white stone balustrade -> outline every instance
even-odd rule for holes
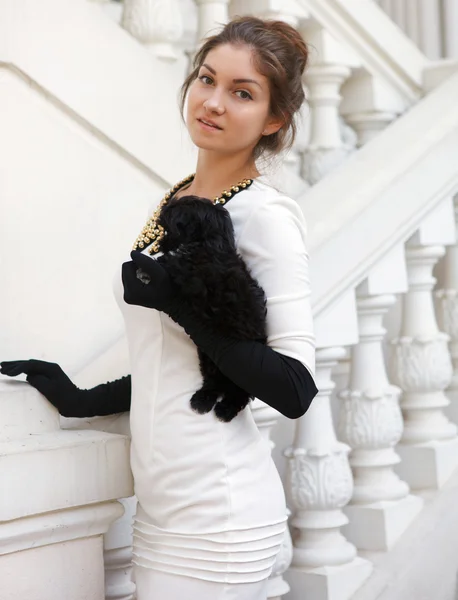
[[[316,600],[329,599],[329,589],[333,589],[333,598],[347,599],[371,573],[371,564],[358,558],[355,546],[347,541],[339,529],[349,521],[342,510],[352,496],[353,482],[348,460],[349,446],[337,440],[332,423],[330,404],[330,395],[334,386],[331,377],[332,368],[345,353],[344,349],[336,347],[317,350],[317,384],[320,391],[307,412],[298,422],[293,446],[285,451],[288,461],[288,489],[293,505],[294,515],[291,522],[297,533],[293,539],[293,564],[285,576],[290,585],[295,598],[299,598],[301,593],[305,592]]]
[[[450,403],[444,392],[451,382],[453,372],[448,347],[449,336],[439,330],[434,310],[432,289],[436,281],[432,274],[433,265],[445,254],[444,243],[452,244],[455,239],[452,199],[446,199],[424,221],[419,229],[406,243],[406,258],[409,288],[403,299],[400,336],[392,340],[392,381],[403,390],[401,405],[404,417],[404,433],[397,448],[402,460],[397,467],[398,474],[409,483],[412,489],[438,488],[446,481],[458,464],[458,441],[456,425],[450,422],[443,411]]]
[[[396,301],[393,293],[405,291],[406,285],[406,274],[402,246],[397,246],[371,272],[369,276],[356,290],[359,330],[359,342],[351,348],[350,375],[348,387],[340,393],[341,403],[338,437],[352,448],[350,459],[354,480],[354,491],[351,501],[344,510],[350,522],[342,531],[360,550],[386,550],[391,547],[421,510],[423,504],[420,499],[409,494],[409,486],[394,473],[393,467],[401,461],[394,448],[402,436],[403,422],[399,403],[400,389],[390,384],[386,372],[382,344],[386,332],[382,325],[383,316]]]
[[[177,45],[182,36],[184,29],[180,4],[178,0],[124,0],[124,7],[121,20],[121,26],[130,33],[149,49],[154,55],[167,60],[176,60],[179,55]]]
[[[330,399],[334,386],[331,374],[338,361],[347,355],[343,347],[329,345],[333,339],[347,346],[357,342],[357,328],[355,294],[351,291],[342,295],[338,302],[331,306],[315,320],[317,352],[316,376],[319,392],[305,415],[297,421],[293,445],[284,451],[288,461],[286,486],[292,512],[291,524],[293,528],[293,559],[291,568],[286,572],[285,577],[291,587],[293,598],[301,598],[305,593],[315,600],[348,600],[354,592],[370,574],[372,569],[371,563],[358,557],[356,547],[342,535],[341,528],[349,522],[343,510],[353,495],[353,481],[348,459],[350,448],[347,444],[337,439],[332,417]]]

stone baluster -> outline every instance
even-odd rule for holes
[[[309,121],[310,135],[307,148],[303,155],[301,174],[310,184],[314,184],[344,160],[354,150],[343,142],[342,130],[339,118],[339,107],[341,100],[340,88],[352,72],[350,67],[356,64],[353,56],[348,54],[329,34],[318,25],[305,20],[301,25],[300,29],[304,39],[316,50],[312,53],[310,65],[306,70],[304,76],[304,83],[307,89],[307,98],[310,109]]]
[[[451,401],[450,406],[446,408],[446,412],[453,422],[458,425],[458,243],[448,247],[447,251],[441,266],[441,289],[436,291],[438,319],[442,328],[450,337],[450,344],[449,344],[453,367],[453,374],[451,382],[446,391],[448,397]],[[458,232],[458,196],[456,196],[454,202],[456,228]]]
[[[443,35],[442,26],[442,0],[418,0],[417,4],[416,11],[412,11],[412,6],[410,9],[409,22],[418,24],[414,30],[417,33],[418,45],[424,54],[429,58],[433,60],[440,59],[443,55],[442,41]],[[413,40],[415,33],[409,33]]]
[[[357,146],[361,147],[376,136],[400,115],[410,108],[415,99],[407,97],[384,81],[382,77],[375,77],[363,67],[356,69],[343,85],[341,90],[342,100],[340,107],[340,113],[356,133],[358,138]],[[379,0],[378,2],[383,10],[406,32],[409,26],[411,34],[419,36],[419,31],[425,30],[423,25],[419,28],[418,20],[423,17],[426,23],[432,23],[428,31],[432,36],[432,27],[435,21],[430,13],[435,11],[432,6],[428,8],[418,5],[422,0],[403,0],[387,1]],[[430,0],[425,0],[429,4]]]
[[[408,105],[404,98],[380,79],[374,77],[364,69],[358,69],[342,86],[342,100],[340,111],[346,122],[356,132],[358,148],[362,146],[376,136],[401,114],[405,111]]]
[[[447,200],[432,212],[406,244],[406,257],[409,288],[403,299],[401,331],[399,337],[392,340],[392,381],[403,390],[401,405],[404,417],[404,432],[397,449],[402,460],[397,469],[398,474],[409,483],[412,489],[438,488],[446,481],[458,464],[458,441],[456,425],[450,422],[444,413],[444,409],[449,403],[444,391],[451,383],[453,371],[448,346],[449,336],[439,330],[434,311],[432,290],[436,280],[432,275],[433,266],[445,252],[443,243],[452,244],[455,238],[452,203]]]
[[[181,54],[177,49],[184,30],[181,8],[179,0],[124,0],[124,6],[121,21],[121,25],[144,45],[156,56],[162,59],[175,61]]]
[[[104,536],[105,593],[105,600],[134,600],[135,596],[135,585],[132,580],[132,537],[133,531],[132,526],[133,518],[136,508],[136,498],[133,496],[129,498],[120,499],[119,501],[124,507],[124,514],[116,521],[112,525]]]
[[[422,508],[422,500],[409,494],[409,486],[394,473],[393,467],[401,461],[393,448],[402,436],[403,423],[399,402],[401,390],[389,383],[386,372],[382,344],[386,331],[382,326],[383,316],[396,301],[393,293],[381,294],[379,290],[385,288],[388,292],[405,291],[405,269],[401,246],[385,258],[357,290],[357,303],[359,330],[359,343],[352,347],[349,386],[339,394],[341,401],[338,438],[351,446],[350,464],[353,470],[354,490],[351,502],[343,509],[350,521],[342,532],[361,550],[386,550],[391,548]],[[395,260],[400,259],[400,268],[396,274]],[[387,273],[391,274],[390,279],[385,278]]]
[[[290,588],[283,576],[291,564],[292,556],[292,542],[290,533],[287,527],[282,546],[277,556],[268,584],[268,591],[267,596],[268,600],[280,600],[281,597],[289,592]],[[271,432],[277,423],[279,416],[278,412],[266,404],[256,399],[252,405],[253,416],[260,432],[270,444],[271,450],[276,446],[271,438]],[[287,509],[288,517],[291,512]]]
[[[294,513],[291,523],[296,529],[296,534],[293,538],[293,558],[292,565],[285,575],[295,597],[331,598],[348,599],[371,573],[372,565],[357,556],[356,548],[340,533],[340,528],[348,523],[348,519],[342,510],[351,498],[353,490],[352,476],[348,461],[349,446],[337,440],[332,421],[330,398],[334,385],[331,378],[332,369],[345,354],[345,349],[338,347],[317,350],[317,384],[320,391],[305,415],[298,420],[293,446],[284,451],[288,461],[288,489]],[[339,591],[338,595],[330,594],[330,589]]]
[[[195,0],[198,10],[198,21],[197,40],[200,41],[210,35],[214,35],[228,20],[228,10],[229,0]]]

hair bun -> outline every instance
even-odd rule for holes
[[[309,50],[307,45],[300,33],[293,27],[284,21],[280,20],[265,20],[267,29],[275,32],[283,38],[285,42],[291,46],[291,52],[296,55],[300,72],[302,74],[306,68],[309,56]]]

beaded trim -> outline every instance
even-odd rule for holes
[[[158,222],[160,214],[162,209],[168,202],[180,189],[194,180],[195,173],[188,176],[179,182],[167,192],[155,211],[153,215],[148,221],[137,238],[133,246],[133,250],[143,249],[152,244],[149,254],[153,254],[159,252],[161,241],[166,234],[165,230]],[[244,179],[236,185],[232,186],[229,190],[225,190],[218,196],[212,200],[213,204],[224,204],[237,193],[247,188],[253,183],[253,179]]]

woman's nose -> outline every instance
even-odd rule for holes
[[[209,111],[215,112],[221,115],[224,111],[224,108],[222,100],[221,94],[217,92],[213,92],[207,99],[204,103],[204,108]]]

